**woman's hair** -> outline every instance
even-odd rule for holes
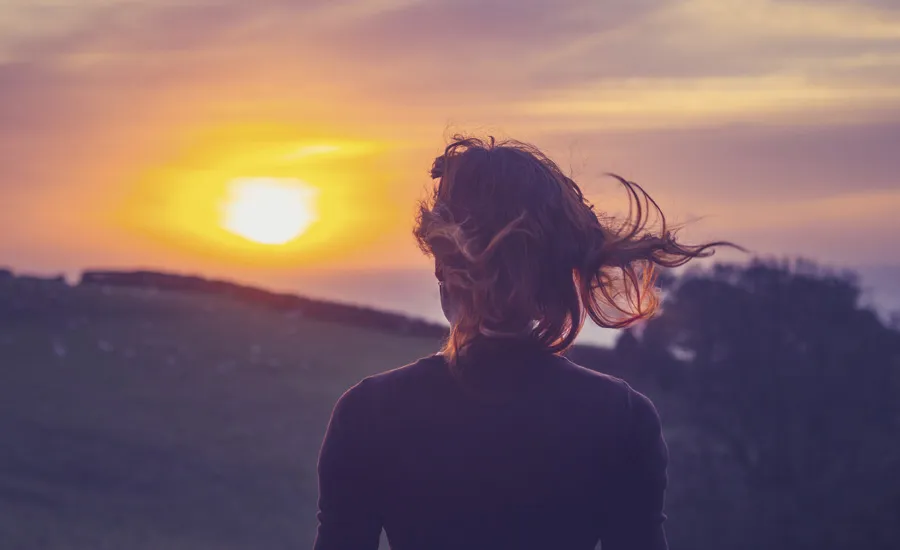
[[[525,337],[548,352],[561,352],[573,343],[587,315],[600,327],[621,328],[652,315],[658,307],[655,266],[678,267],[692,259],[712,255],[714,246],[732,245],[723,241],[690,246],[677,242],[658,205],[638,184],[610,174],[624,186],[629,198],[629,215],[619,222],[597,212],[577,184],[536,147],[516,141],[498,141],[456,136],[432,165],[431,176],[438,181],[431,196],[420,204],[414,234],[422,251],[434,257],[438,277],[453,306],[451,332],[443,351],[453,365],[469,346],[483,336]],[[655,218],[658,223],[656,229],[649,227]]]

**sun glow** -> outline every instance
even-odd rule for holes
[[[287,243],[302,235],[318,218],[316,208],[317,189],[297,179],[263,178],[240,178],[229,183],[227,195],[222,205],[221,225],[224,229],[251,241],[268,245],[279,245]]]

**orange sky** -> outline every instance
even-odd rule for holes
[[[302,270],[404,269],[428,267],[408,235],[415,203],[428,183],[427,170],[449,132],[489,132],[535,142],[572,171],[602,209],[616,210],[622,197],[599,175],[612,170],[643,183],[675,221],[697,220],[684,231],[687,237],[733,239],[764,255],[802,255],[828,263],[855,266],[900,265],[900,157],[900,6],[890,0],[559,0],[352,0],[347,2],[267,0],[3,0],[0,7],[0,263],[27,270],[73,270],[84,266],[149,267],[223,275],[275,284]],[[319,189],[320,220],[301,239],[280,247],[250,244],[219,229],[216,209],[232,178],[298,177]]]

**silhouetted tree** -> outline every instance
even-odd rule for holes
[[[829,273],[807,262],[787,263],[756,262],[748,266],[724,265],[688,273],[669,287],[663,313],[645,326],[636,345],[634,333],[627,333],[618,349],[638,358],[642,373],[654,375],[660,386],[683,397],[685,419],[706,435],[704,461],[737,466],[741,486],[729,489],[735,498],[750,499],[738,508],[746,525],[729,545],[733,548],[807,549],[852,548],[871,550],[900,548],[900,334],[882,322],[874,312],[859,306],[860,289],[853,275]],[[683,541],[685,547],[707,548],[701,533],[697,540]],[[719,459],[714,448],[724,449]]]

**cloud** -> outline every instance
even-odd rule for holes
[[[562,101],[572,105],[572,96],[592,97],[598,88],[619,88],[637,94],[628,111],[660,98],[650,92],[704,87],[713,93],[726,86],[714,103],[735,104],[731,88],[747,85],[759,100],[748,105],[766,111],[776,94],[784,104],[786,95],[826,97],[839,108],[844,88],[850,105],[891,94],[892,90],[861,90],[883,82],[900,55],[900,16],[875,4],[755,0],[565,0],[560,2],[491,0],[358,0],[334,4],[322,1],[289,2],[285,0],[143,3],[94,1],[82,9],[70,9],[74,4],[62,2],[67,23],[39,29],[31,40],[16,40],[6,53],[20,61],[80,73],[83,80],[111,73],[110,78],[145,80],[148,86],[213,87],[228,101],[228,92],[249,82],[269,82],[273,89],[314,85],[308,94],[327,92],[341,99],[364,95],[367,101],[392,106],[399,99],[407,109],[430,108],[456,116],[493,117],[500,124],[522,115],[508,103],[545,101],[544,112]],[[683,103],[669,101],[669,112],[681,112]],[[33,7],[32,18],[51,13]],[[589,111],[598,109],[585,101],[576,101]]]
[[[565,159],[567,143],[577,142],[594,175],[611,168],[657,188],[681,217],[721,212],[738,196],[760,205],[781,200],[818,202],[859,192],[871,197],[895,184],[900,168],[889,144],[900,142],[900,14],[891,1],[783,0],[374,0],[164,0],[7,0],[0,8],[0,186],[5,196],[0,217],[32,215],[45,220],[76,198],[119,194],[149,168],[170,163],[209,129],[266,123],[288,128],[287,144],[318,134],[358,143],[388,142],[406,149],[404,155],[427,158],[447,124],[499,128],[515,136],[544,143]],[[409,187],[420,184],[417,164],[396,178]],[[856,217],[829,221],[834,228],[856,225]],[[237,141],[229,146],[252,146],[252,140]]]
[[[789,2],[770,0],[567,0],[561,2],[481,0],[355,0],[346,2],[267,0],[194,0],[155,2],[14,0],[14,8],[0,8],[0,21],[31,31],[0,37],[0,49],[9,60],[0,70],[0,118],[17,131],[41,134],[50,126],[63,135],[70,128],[97,130],[97,126],[124,126],[137,110],[168,120],[171,129],[231,118],[277,119],[346,128],[394,128],[398,134],[451,121],[572,132],[613,127],[645,129],[728,124],[743,121],[861,121],[894,109],[900,83],[900,15],[873,3]]]
[[[897,79],[886,76],[900,73],[900,13],[860,4],[778,2],[770,0],[687,0],[671,3],[614,32],[591,36],[558,52],[546,69],[555,84],[555,97],[545,98],[545,110],[554,110],[553,104],[566,103],[580,94],[584,115],[603,108],[603,93],[620,88],[622,96],[634,92],[636,105],[654,104],[654,110],[669,102],[668,114],[683,114],[684,102],[670,101],[673,92],[699,90],[706,108],[715,111],[733,106],[736,111],[770,116],[773,102],[803,111],[807,98],[814,102],[827,98],[833,110],[851,111],[870,99],[894,101]],[[706,91],[719,92],[710,104]],[[596,96],[597,102],[582,100]]]
[[[653,131],[562,132],[542,141],[555,157],[566,159],[577,179],[588,183],[593,191],[609,190],[612,183],[601,176],[611,170],[639,182],[652,192],[662,194],[664,204],[675,202],[679,208],[699,216],[714,214],[721,203],[755,201],[803,201],[838,196],[851,191],[875,193],[897,189],[900,178],[900,156],[895,155],[896,143],[900,142],[900,123],[885,122],[880,124],[830,125],[764,125],[748,124]]]
[[[592,86],[560,91],[546,98],[523,103],[521,108],[525,115],[571,117],[570,126],[590,125],[592,121],[599,128],[622,127],[663,127],[750,121],[777,116],[806,114],[821,117],[823,112],[827,116],[837,108],[856,114],[868,109],[900,107],[900,85],[877,87],[858,85],[831,86],[792,76],[774,76],[678,79],[637,79],[608,81]]]
[[[741,125],[659,131],[562,133],[545,143],[545,149],[571,171],[598,208],[615,213],[624,213],[624,195],[615,183],[601,174],[611,170],[640,183],[657,200],[673,224],[687,223],[684,234],[689,240],[732,239],[761,254],[800,255],[835,263],[898,262],[893,242],[900,233],[900,220],[893,214],[900,206],[900,160],[894,151],[900,138],[900,122],[874,125],[814,126],[779,126]]]
[[[777,3],[809,5],[815,7],[839,5],[848,5],[874,7],[887,10],[895,10],[900,9],[900,6],[893,0],[776,0]]]

